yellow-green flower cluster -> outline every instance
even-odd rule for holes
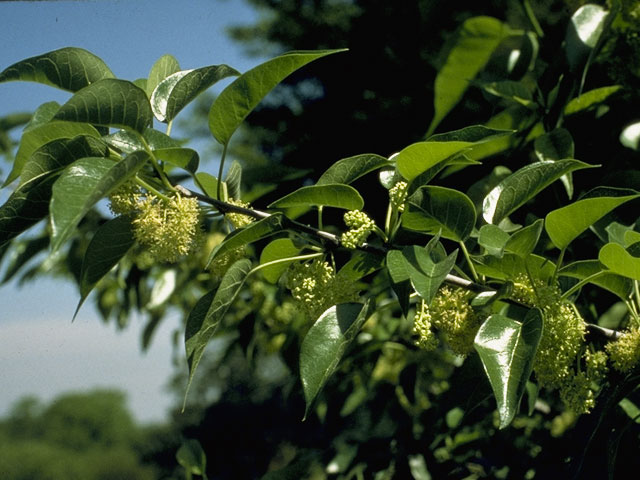
[[[413,332],[418,337],[415,343],[418,347],[427,351],[433,351],[438,345],[438,340],[432,328],[432,318],[427,304],[423,301],[421,301],[416,311],[414,318]]]
[[[484,317],[473,309],[469,303],[474,294],[464,289],[442,286],[429,306],[432,325],[444,333],[449,346],[457,355],[466,355],[472,351],[475,337]]]
[[[126,215],[135,214],[138,208],[142,198],[142,192],[139,186],[134,182],[129,181],[125,183],[109,195],[109,208],[114,215]]]
[[[344,281],[342,277],[336,275],[334,269],[325,261],[321,259],[315,259],[310,262],[302,263],[298,262],[291,265],[287,274],[286,285],[296,302],[310,319],[315,320],[328,308],[337,304],[356,300],[356,290],[354,285]]]
[[[400,181],[395,184],[389,191],[389,196],[391,204],[400,212],[404,212],[404,205],[406,201],[407,195],[407,189],[408,185],[405,181]]]
[[[362,246],[375,226],[374,221],[364,212],[357,210],[355,210],[344,213],[344,222],[350,229],[341,235],[341,244],[347,248],[354,249]]]
[[[596,395],[599,387],[599,383],[603,380],[607,370],[607,357],[605,353],[601,351],[595,352],[587,351],[583,358],[585,368],[567,379],[561,386],[559,390],[561,400],[570,410],[578,415],[589,413],[595,406]]]
[[[132,223],[135,238],[142,245],[146,247],[156,260],[167,262],[175,262],[180,258],[188,254],[198,245],[201,235],[201,214],[199,205],[196,199],[183,197],[177,194],[165,200],[149,194],[138,205],[138,212]]]
[[[241,228],[248,225],[255,220],[250,216],[238,213],[226,213],[225,218],[236,228]],[[249,208],[250,204],[240,200],[236,200],[229,198],[226,202],[233,205],[245,208]]]
[[[605,348],[609,355],[612,362],[613,367],[621,373],[627,373],[640,363],[640,328],[636,327],[632,327],[624,331],[622,337],[615,341],[608,343]]]

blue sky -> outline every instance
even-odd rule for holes
[[[91,296],[73,324],[71,318],[79,297],[74,285],[46,278],[19,287],[14,283],[0,287],[0,386],[0,415],[5,414],[15,400],[26,394],[33,394],[45,401],[64,391],[99,386],[124,388],[128,393],[130,406],[139,420],[148,421],[161,419],[174,399],[166,393],[164,386],[171,372],[171,336],[174,329],[179,328],[180,318],[173,317],[166,320],[149,352],[143,356],[140,352],[139,337],[143,323],[136,318],[125,332],[117,333],[112,325],[103,325],[92,308]],[[223,31],[227,26],[254,22],[258,15],[242,0],[105,0],[85,1],[0,2],[0,71],[17,61],[67,46],[82,47],[101,57],[118,77],[132,80],[146,76],[156,59],[167,53],[174,55],[183,69],[226,63],[242,72],[260,63],[261,59],[245,57],[241,46],[231,42]],[[0,117],[18,111],[31,111],[45,101],[64,102],[71,94],[31,82],[0,83]],[[188,108],[181,115],[188,115]]]

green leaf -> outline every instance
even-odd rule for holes
[[[530,90],[521,82],[508,80],[507,80],[482,84],[483,90],[495,96],[516,102],[526,107],[530,107],[535,108],[536,104],[533,100],[533,96]]]
[[[593,89],[568,102],[563,113],[567,116],[580,112],[588,110],[605,101],[609,97],[619,91],[623,87],[620,85],[613,85],[615,86],[610,86]]]
[[[245,258],[235,262],[226,272],[217,291],[213,291],[206,294],[198,301],[190,313],[186,323],[185,336],[185,348],[189,371],[189,377],[185,395],[185,401],[196,370],[206,347],[218,328],[224,316],[241,289],[251,269],[251,261]]]
[[[246,117],[271,90],[293,72],[312,61],[331,54],[346,51],[343,49],[337,50],[303,51],[290,52],[270,60],[244,73],[222,91],[213,103],[209,112],[209,127],[215,139],[223,145],[228,143],[232,135]]]
[[[483,201],[483,216],[487,223],[497,224],[560,177],[572,171],[585,168],[593,168],[594,166],[572,159],[555,161],[544,161],[532,163],[518,170],[506,178],[490,191]]]
[[[253,222],[245,227],[236,230],[230,234],[218,245],[212,250],[207,263],[208,266],[215,258],[245,245],[272,235],[284,229],[284,217],[281,213],[277,213],[258,221]]]
[[[499,257],[503,256],[505,247],[510,238],[509,234],[505,232],[497,226],[489,224],[482,226],[479,231],[478,241],[479,245],[486,249],[488,254],[494,256]]]
[[[384,157],[374,154],[363,154],[339,160],[326,170],[318,180],[316,185],[335,184],[349,184],[361,177],[371,172],[392,164]]]
[[[364,201],[356,189],[350,186],[341,184],[325,184],[302,187],[295,191],[271,203],[268,208],[308,207],[311,206],[325,206],[345,209],[348,210],[361,210],[364,205]]]
[[[564,249],[576,238],[598,220],[617,207],[628,201],[638,198],[640,194],[628,195],[629,190],[620,189],[621,196],[608,196],[617,189],[607,188],[602,191],[602,197],[596,192],[587,194],[588,198],[582,199],[547,214],[545,221],[545,228],[551,240],[557,248]]]
[[[392,288],[398,299],[403,315],[407,318],[410,308],[410,296],[413,291],[411,284],[408,266],[401,250],[389,250],[386,257],[386,265],[390,276]]]
[[[118,162],[103,158],[83,158],[70,165],[57,180],[53,186],[50,206],[51,224],[52,251],[57,251],[65,241],[72,236],[79,222],[100,199],[107,196],[114,190],[138,172],[148,160],[150,156],[145,152],[136,152]]]
[[[451,271],[455,264],[457,254],[457,250],[442,259],[435,249],[439,246],[438,237],[434,237],[425,248],[415,245],[402,248],[402,255],[404,259],[404,272],[396,266],[392,266],[396,271],[394,281],[402,279],[406,276],[408,276],[415,291],[429,304],[446,277]],[[394,263],[398,262],[398,258],[392,258]],[[390,272],[394,278],[391,268]],[[388,255],[387,260],[391,260]]]
[[[409,181],[443,161],[468,149],[474,143],[462,141],[426,141],[412,144],[405,148],[393,157],[396,162],[398,171],[405,179]]]
[[[196,151],[188,148],[173,147],[171,148],[166,148],[155,150],[153,152],[157,159],[165,161],[173,165],[193,173],[197,171],[199,164],[199,156]]]
[[[198,184],[202,189],[205,194],[213,198],[218,199],[217,193],[217,189],[218,181],[215,177],[205,172],[199,172],[195,174]],[[222,197],[218,200],[226,200],[228,197],[226,183],[222,181]]]
[[[156,118],[160,121],[166,123],[174,119],[181,110],[200,94],[219,81],[227,77],[241,75],[238,71],[226,65],[213,65],[196,69],[179,71],[168,76],[157,85],[151,95],[151,107]]]
[[[630,279],[621,276],[613,273],[604,273],[590,280],[589,282],[613,293],[623,300],[627,300],[632,292],[632,283]],[[593,275],[603,272],[607,272],[599,260],[583,260],[574,262],[563,267],[559,271],[558,275],[583,280]]]
[[[149,103],[145,92],[129,81],[117,79],[103,79],[81,89],[66,102],[55,115],[54,119],[75,122],[85,122],[97,125],[132,129],[141,132],[151,125],[153,117]]]
[[[86,86],[102,79],[115,77],[111,71],[101,59],[90,52],[81,48],[67,47],[23,60],[12,65],[0,73],[0,82],[15,81],[32,81],[74,92],[80,90]]]
[[[459,242],[467,239],[473,229],[476,219],[475,208],[472,201],[465,195],[457,190],[436,186],[422,186],[408,198],[408,207],[402,215],[402,223],[404,227],[413,230],[434,234],[440,231],[442,236]]]
[[[580,72],[586,64],[592,51],[596,46],[605,28],[609,12],[599,5],[593,4],[587,4],[580,7],[573,15],[570,22],[565,39],[565,50],[570,69],[572,72]]]
[[[260,265],[279,260],[283,260],[288,258],[297,256],[301,249],[295,245],[291,239],[287,238],[282,238],[271,241],[262,251],[260,258]],[[264,278],[270,283],[275,284],[291,263],[296,260],[292,260],[289,262],[281,262],[261,269]]]
[[[173,56],[169,54],[165,54],[156,61],[150,71],[147,79],[145,91],[149,99],[151,98],[154,90],[158,84],[171,75],[179,71],[180,69],[178,60]]]
[[[19,148],[10,174],[4,183],[3,187],[7,185],[20,176],[25,165],[30,157],[37,149],[53,140],[60,139],[68,139],[73,138],[79,135],[86,135],[98,138],[101,136],[96,129],[88,124],[60,122],[50,122],[34,128],[24,133],[21,139]]]
[[[538,219],[532,224],[513,233],[505,246],[505,250],[524,258],[533,252],[538,242],[543,229],[544,221],[543,219]]]
[[[349,261],[341,267],[336,276],[346,279],[350,282],[355,282],[368,275],[382,268],[384,264],[384,257],[380,255],[361,251],[354,251]]]
[[[506,280],[512,279],[526,272],[525,262],[533,277],[545,281],[549,280],[553,275],[555,268],[555,264],[546,258],[532,254],[524,258],[514,254],[509,253],[505,253],[502,258],[489,255],[473,258],[478,273],[495,279]]]
[[[241,199],[242,168],[239,162],[234,160],[231,165],[227,174],[225,178],[225,183],[227,187],[228,195],[229,197],[237,200]]]
[[[300,373],[306,405],[305,414],[306,418],[313,401],[324,386],[329,378],[335,371],[342,357],[364,323],[372,312],[372,304],[368,299],[365,304],[357,303],[348,303],[336,305],[325,311],[310,328],[302,343],[300,353]]]
[[[40,105],[33,114],[27,125],[24,127],[23,133],[52,121],[60,106],[57,102],[51,101]]]
[[[426,139],[430,142],[468,142],[476,144],[482,143],[506,136],[512,135],[515,131],[510,129],[496,129],[481,125],[474,125],[457,130],[433,135]]]
[[[534,140],[534,147],[536,155],[540,161],[554,161],[569,158],[573,158],[575,149],[573,140],[571,134],[565,129],[561,128],[557,128],[539,137]]]
[[[499,428],[504,428],[509,425],[518,411],[520,402],[533,367],[533,363],[542,332],[543,324],[542,312],[538,308],[529,310],[522,323],[500,314],[493,314],[482,324],[475,338],[474,346],[480,357],[492,387],[497,404],[500,421]]]
[[[640,259],[630,254],[625,248],[618,244],[614,243],[608,243],[601,248],[598,257],[599,261],[614,273],[636,280],[640,280]]]
[[[198,440],[190,439],[185,441],[176,452],[176,460],[188,473],[188,478],[193,474],[206,477],[206,455]]]
[[[435,113],[428,130],[428,135],[432,133],[444,118],[462,98],[470,83],[488,62],[491,55],[501,41],[511,34],[508,27],[495,18],[482,16],[471,18],[465,21],[457,33],[454,41],[454,45],[448,55],[445,63],[436,76],[434,91],[434,107]]]
[[[87,297],[96,284],[123,258],[135,242],[132,229],[131,219],[126,216],[119,216],[108,221],[99,227],[92,238],[85,252],[81,267],[80,280],[80,290],[81,298],[76,309],[74,318]]]

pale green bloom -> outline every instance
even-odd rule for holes
[[[365,243],[366,239],[374,228],[375,224],[372,219],[370,219],[366,213],[358,210],[353,210],[344,214],[344,222],[350,229],[342,234],[341,238],[341,242],[344,247],[352,249],[358,248]]]
[[[400,181],[395,184],[389,191],[389,196],[391,204],[401,213],[404,209],[404,205],[406,201],[407,195],[407,189],[408,185],[405,181]]]
[[[623,332],[622,337],[615,341],[608,343],[605,348],[611,359],[614,368],[622,373],[626,373],[640,363],[640,328],[636,327],[631,327]]]

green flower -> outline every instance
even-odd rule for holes
[[[226,213],[225,218],[230,221],[234,228],[241,228],[248,225],[255,220],[250,216],[238,213]],[[233,205],[245,208],[249,208],[251,204],[230,198],[229,198],[227,202]]]
[[[640,328],[636,327],[632,327],[623,332],[622,337],[615,341],[608,343],[605,348],[611,359],[614,368],[622,373],[627,373],[640,363]]]
[[[400,212],[404,212],[404,205],[406,201],[407,195],[407,189],[408,185],[405,181],[400,181],[395,184],[389,191],[389,196],[391,204]]]
[[[128,215],[135,214],[139,207],[142,196],[142,192],[139,186],[134,181],[130,181],[123,184],[109,195],[109,208],[114,215]]]
[[[416,311],[414,318],[413,332],[419,337],[415,342],[417,346],[427,351],[433,351],[438,345],[438,340],[432,328],[432,318],[427,304],[423,301],[421,301],[419,306]]]
[[[365,243],[366,239],[374,228],[375,224],[372,219],[370,219],[366,213],[358,210],[353,210],[344,214],[344,222],[350,229],[342,234],[341,238],[341,242],[343,246],[350,249],[354,249],[361,246]]]

